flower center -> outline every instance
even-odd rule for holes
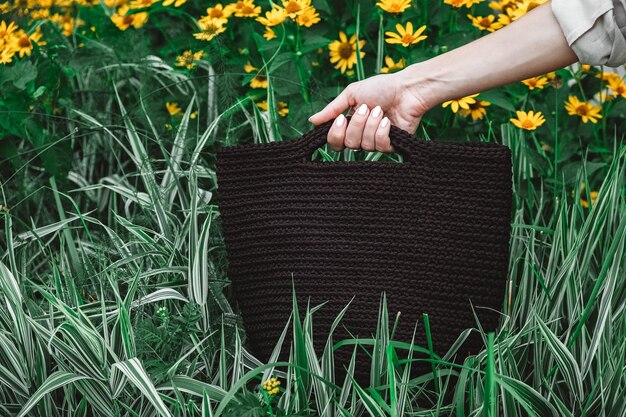
[[[577,114],[582,116],[587,115],[588,111],[587,112],[587,107],[585,104],[581,104],[583,105],[579,105],[576,109],[576,112]]]
[[[412,43],[415,38],[411,34],[405,33],[401,39],[402,43],[408,44]]]
[[[244,14],[252,14],[254,11],[253,7],[248,5],[244,5],[241,9],[241,13]]]
[[[29,38],[27,37],[29,36],[22,36],[18,41],[18,46],[22,48],[26,48],[31,47],[31,43]]]
[[[489,18],[485,17],[479,22],[479,25],[485,28],[489,28],[490,27],[492,22],[491,21]]]
[[[285,8],[288,14],[296,13],[300,11],[301,10],[301,6],[295,1],[289,1],[289,2]]]
[[[215,18],[219,18],[223,17],[223,11],[218,9],[214,9],[216,8],[212,9],[210,13],[210,17]]]
[[[124,16],[122,21],[124,25],[131,25],[133,22],[133,16],[131,15],[128,15]]]
[[[527,129],[530,128],[534,127],[534,123],[529,119],[525,119],[522,123],[522,127]]]
[[[338,53],[341,58],[345,60],[349,59],[352,55],[354,50],[352,44],[348,42],[342,42],[338,49]]]
[[[401,13],[402,10],[401,9],[399,4],[398,3],[394,3],[390,5],[388,9],[388,12],[393,13]]]

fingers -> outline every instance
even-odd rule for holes
[[[390,135],[389,137],[391,123],[387,117],[384,117],[380,122],[376,131],[375,136],[375,150],[382,152],[394,152],[390,142]]]
[[[389,136],[391,125],[390,121],[388,117],[383,117],[382,109],[377,105],[371,112],[366,105],[362,104],[351,117],[349,123],[343,114],[338,115],[329,130],[327,136],[327,141],[335,151],[340,151],[346,147],[353,149],[362,149],[368,151],[393,152]]]
[[[330,128],[327,137],[327,141],[331,146],[332,149],[336,151],[341,151],[344,147],[344,143],[346,132],[347,123],[346,125],[347,118],[343,114],[339,114]]]
[[[347,128],[344,142],[345,146],[354,149],[360,148],[363,134],[370,112],[368,107],[364,102],[357,110],[351,118]]]
[[[351,103],[352,98],[351,93],[351,87],[348,86],[334,99],[323,109],[319,112],[311,116],[308,120],[315,125],[319,125],[325,122],[337,117],[341,114],[354,103]]]

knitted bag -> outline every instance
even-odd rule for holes
[[[512,191],[510,149],[494,143],[460,143],[418,140],[407,132],[391,125],[390,137],[394,151],[403,156],[403,163],[362,161],[321,162],[311,160],[312,153],[325,143],[332,120],[291,141],[233,146],[219,149],[217,155],[218,199],[233,291],[241,311],[251,352],[263,361],[267,361],[292,311],[292,277],[300,310],[327,302],[313,317],[315,350],[321,355],[331,323],[344,306],[355,296],[333,338],[335,342],[352,336],[371,337],[375,333],[381,294],[386,291],[390,317],[403,313],[393,339],[410,342],[417,322],[416,344],[427,347],[421,314],[428,313],[435,353],[444,355],[463,330],[477,326],[476,315],[484,331],[494,331],[498,324],[505,295],[508,264]],[[465,355],[482,349],[481,337],[467,339],[459,352]],[[354,347],[347,346],[337,349],[335,363],[345,366],[349,361]],[[362,382],[368,367],[362,366],[357,371]],[[282,350],[281,361],[288,358],[288,347]]]

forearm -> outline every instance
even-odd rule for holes
[[[465,96],[555,70],[571,64],[577,61],[577,57],[569,46],[559,24],[552,13],[550,2],[534,9],[524,16],[506,27],[463,46],[424,62],[412,65],[400,72],[407,88],[414,89],[431,107],[448,100]]]

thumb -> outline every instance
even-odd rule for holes
[[[319,125],[327,121],[331,120],[335,118],[345,110],[352,106],[351,95],[348,91],[348,88],[345,88],[338,96],[325,106],[322,110],[315,114],[311,116],[308,120],[315,125]]]

